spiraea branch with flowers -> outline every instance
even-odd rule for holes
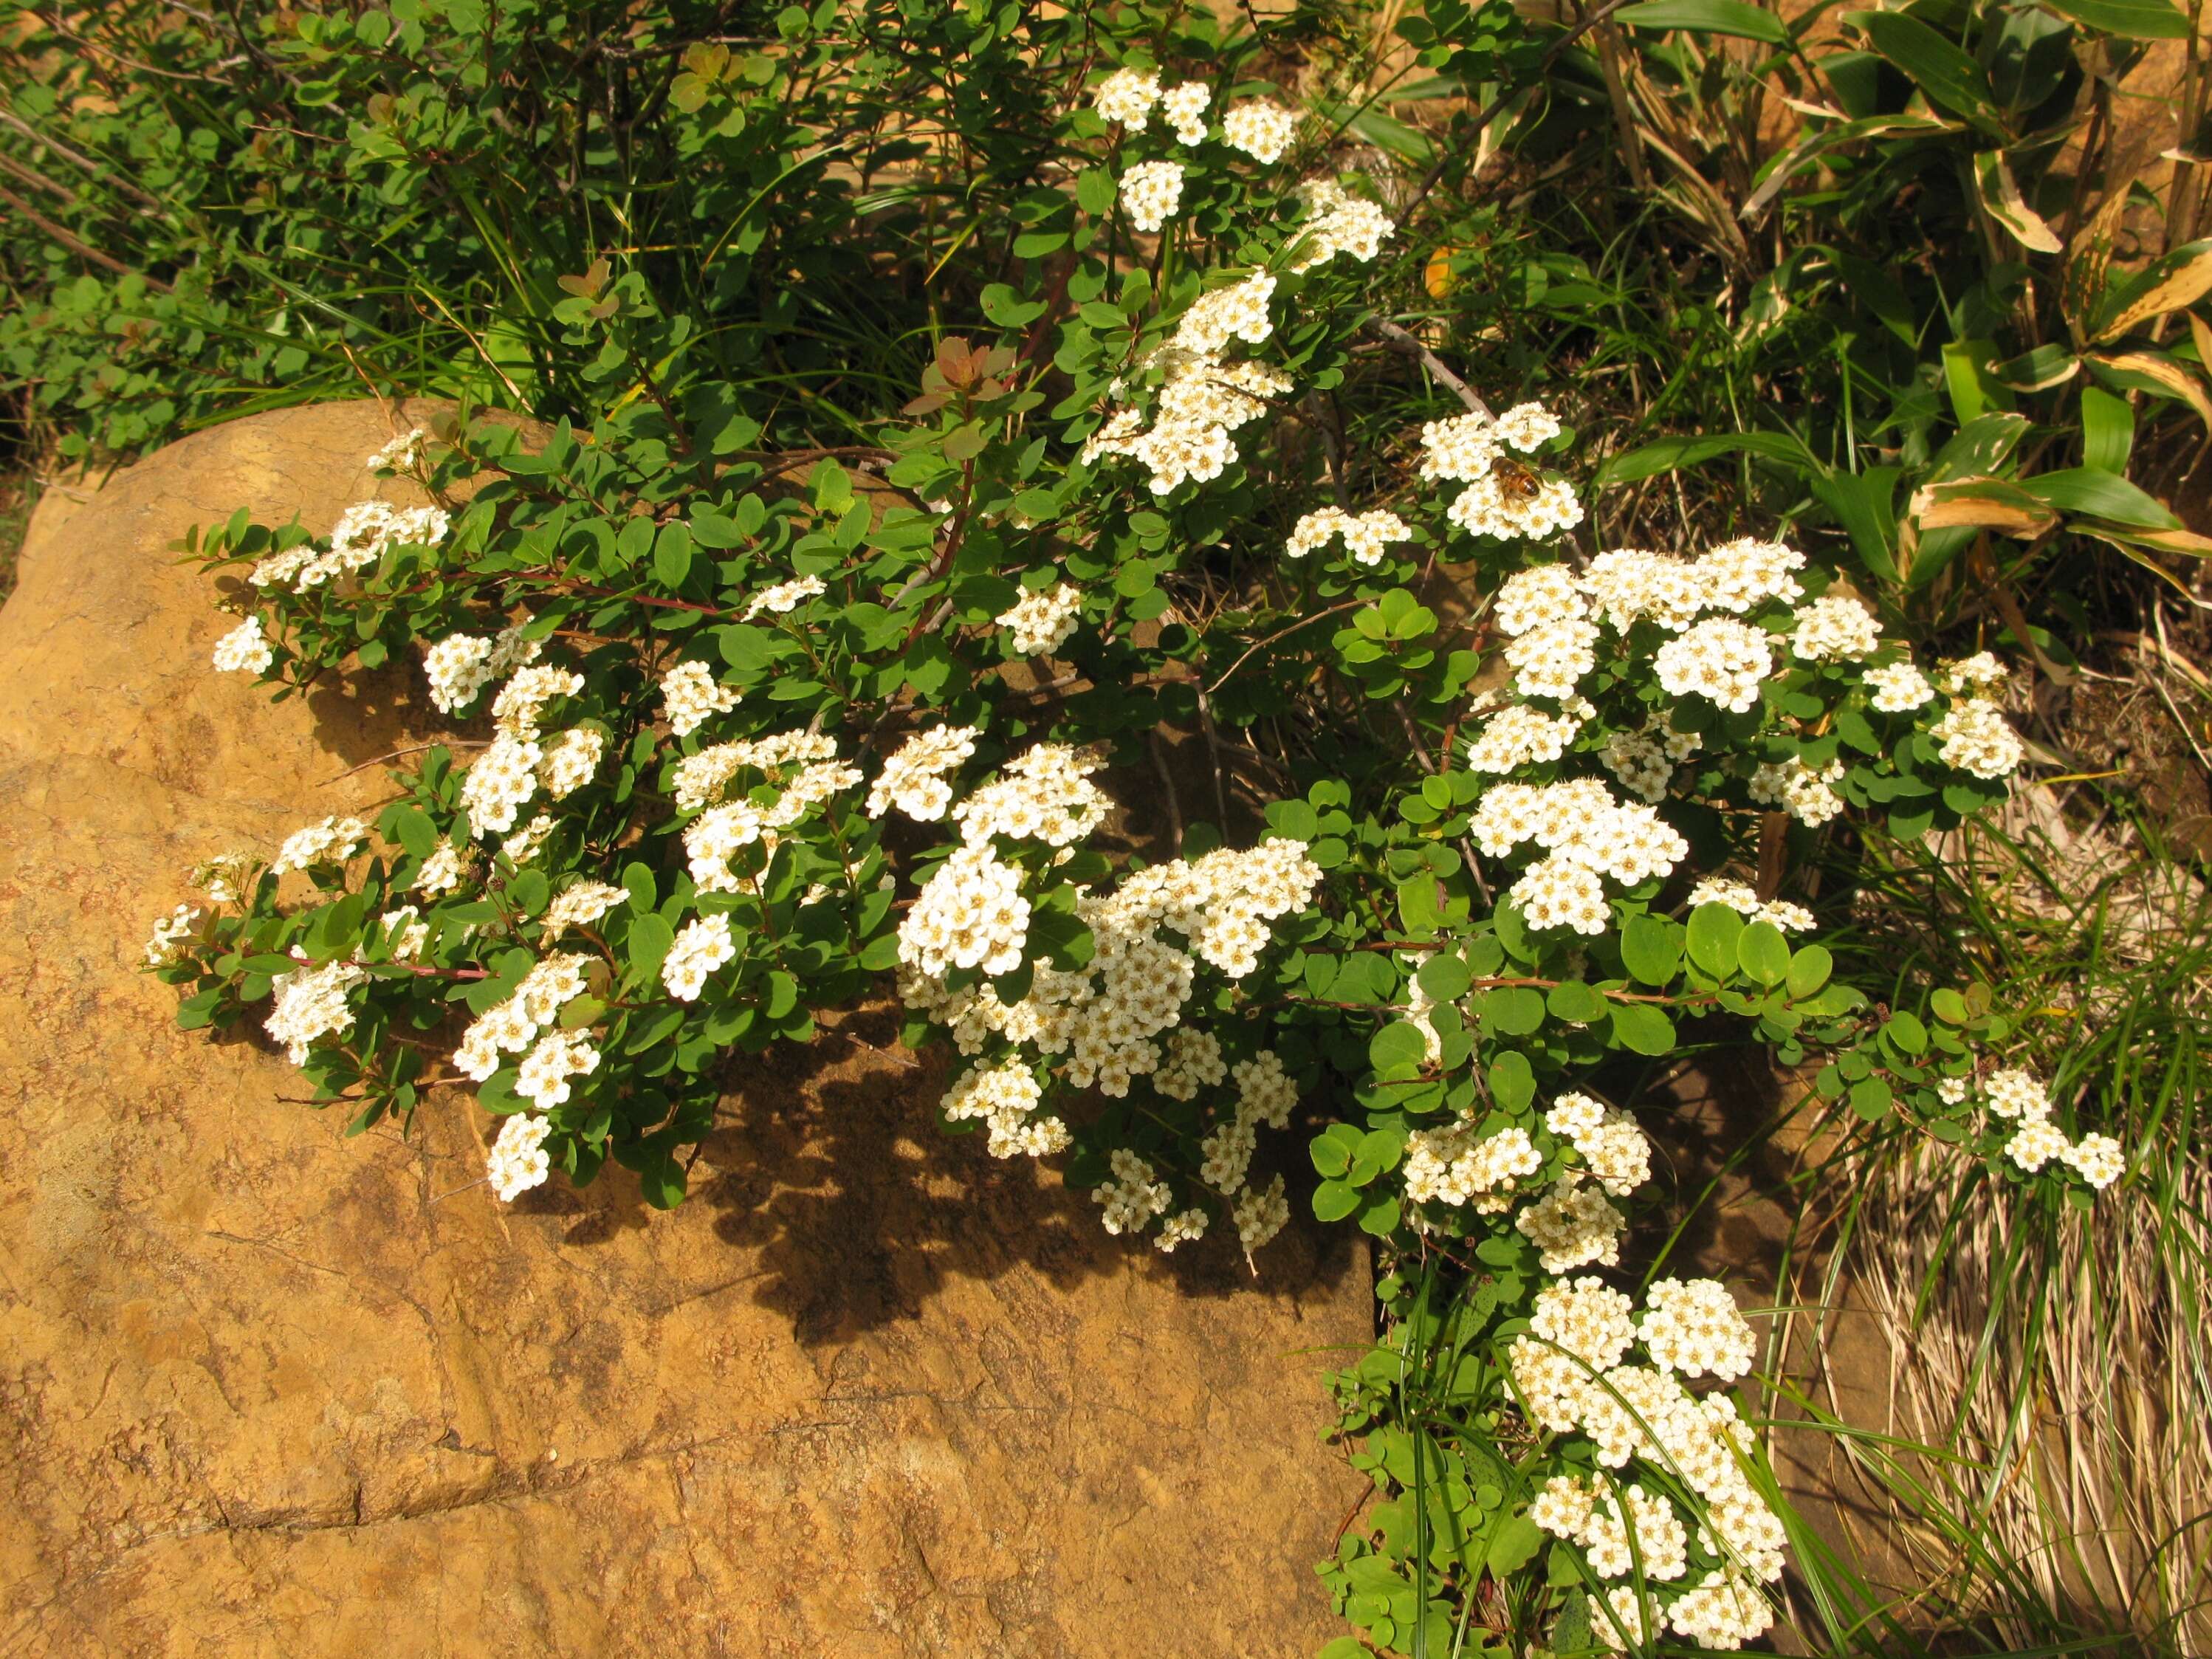
[[[1370,271],[1395,225],[1375,179],[1311,169],[1303,116],[1279,100],[1129,64],[1097,79],[1038,221],[1054,241],[1023,285],[989,288],[899,416],[836,454],[760,449],[757,421],[658,394],[670,361],[625,321],[623,280],[590,273],[558,313],[576,350],[636,359],[642,395],[532,443],[509,425],[458,418],[401,434],[374,463],[426,491],[427,506],[362,502],[326,537],[234,520],[192,541],[243,615],[214,664],[286,690],[356,668],[416,674],[453,737],[406,763],[376,821],[323,819],[270,849],[217,852],[147,951],[191,1026],[258,1027],[358,1128],[424,1111],[484,1114],[490,1202],[622,1165],[667,1206],[742,1055],[814,1037],[818,1012],[895,999],[909,1042],[952,1051],[940,1121],[994,1157],[1052,1158],[1133,1246],[1241,1251],[1257,1273],[1297,1200],[1381,1242],[1392,1336],[1335,1384],[1376,1503],[1322,1572],[1366,1649],[1444,1653],[1476,1608],[1553,1646],[1738,1645],[1767,1630],[1789,1542],[1755,1426],[1726,1389],[1757,1364],[1753,1328],[1718,1281],[1643,1275],[1624,1243],[1652,1166],[1645,1066],[1722,1027],[1762,1044],[1818,1094],[2086,1191],[2121,1173],[2114,1141],[2062,1128],[2040,1084],[2005,1063],[2010,1023],[1982,987],[1944,988],[1927,1018],[1835,981],[1815,895],[1791,886],[1820,837],[1942,830],[2001,800],[2023,754],[1995,698],[2007,670],[1989,655],[1917,665],[1864,600],[1778,538],[1656,551],[1591,546],[1572,434],[1546,408],[1431,380]],[[1485,1443],[1449,1443],[1393,1416],[1394,1380],[1416,1350],[1446,1352]],[[1406,416],[1376,453],[1350,453],[1333,400],[1353,375]],[[1439,1258],[1462,1276],[1449,1316],[1413,1291],[1408,1264]],[[1162,735],[1199,758],[1203,783],[1178,791]],[[1410,1501],[1419,1458],[1461,1471]]]

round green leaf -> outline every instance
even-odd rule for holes
[[[1640,982],[1657,988],[1670,985],[1679,971],[1683,947],[1683,930],[1679,925],[1665,918],[1644,915],[1630,917],[1623,931],[1621,950],[1623,963],[1629,974]]]
[[[1741,915],[1726,906],[1716,903],[1701,904],[1692,915],[1686,928],[1686,950],[1691,961],[1711,978],[1722,981],[1734,975],[1738,965],[1738,944],[1745,927]]]

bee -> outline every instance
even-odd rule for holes
[[[1536,471],[1509,458],[1500,457],[1492,463],[1492,472],[1501,499],[1516,505],[1525,505],[1534,501],[1540,491],[1543,478]]]

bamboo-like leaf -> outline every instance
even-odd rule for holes
[[[2049,224],[2026,203],[2002,151],[1991,149],[1977,155],[1973,171],[1977,191],[1984,211],[2024,247],[2039,253],[2057,253],[2062,251],[2062,243]]]
[[[2022,481],[2022,487],[2045,504],[2068,514],[2095,517],[2135,530],[2171,531],[2180,528],[2179,522],[2162,503],[2125,479],[2087,467],[2044,473]]]
[[[1789,33],[1778,15],[1741,0],[1644,0],[1621,9],[1615,15],[1620,22],[1633,27],[1735,36],[1779,46],[1788,45]]]
[[[2203,381],[2180,363],[2162,354],[2146,352],[2097,354],[2094,360],[2112,370],[2151,380],[2161,391],[2188,404],[2197,412],[2209,433],[2212,433],[2212,397],[2209,397]]]
[[[2212,240],[2192,242],[2158,259],[2138,276],[2106,297],[2100,308],[2100,319],[2091,338],[2100,343],[2119,337],[2147,320],[2190,307],[2212,289]]]
[[[1979,125],[1994,129],[1996,125],[1996,99],[1984,68],[1960,46],[1926,24],[1901,12],[1858,11],[1847,14],[1843,20],[1863,31],[1875,51],[1907,76],[1932,102]]]
[[[1928,484],[1915,491],[1906,511],[1923,531],[1964,527],[1992,530],[2026,540],[2056,525],[2058,515],[2050,507],[2011,480],[1984,475]]]
[[[1988,373],[2008,388],[2021,392],[2037,392],[2065,383],[2081,372],[2081,360],[2060,344],[2048,343],[2020,356],[1993,365]]]
[[[2136,40],[2186,39],[2189,32],[2188,18],[2166,0],[2049,0],[2055,10],[2106,33]]]
[[[1851,121],[1803,137],[1766,165],[1758,186],[1738,210],[1738,216],[1747,222],[1755,221],[1802,167],[1824,150],[1865,137],[1933,135],[1961,130],[1959,123],[1938,117],[1917,113],[1883,114]],[[1830,116],[1832,112],[1793,103],[1793,106],[1810,114]]]
[[[2075,237],[2069,249],[2066,272],[2061,292],[2061,307],[2072,337],[2078,345],[2089,337],[2088,322],[2103,299],[2112,246],[2133,182],[2132,173],[2121,179]]]

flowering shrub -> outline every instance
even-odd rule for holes
[[[1375,348],[1422,352],[1380,312],[1368,275],[1394,228],[1370,179],[1296,170],[1300,121],[1274,100],[1130,64],[1104,76],[1069,133],[1096,158],[1036,213],[1061,263],[982,296],[982,338],[946,337],[906,410],[838,455],[764,451],[743,416],[700,425],[651,390],[533,447],[508,425],[456,421],[399,436],[375,461],[428,492],[425,507],[360,504],[325,538],[234,520],[190,544],[237,592],[215,665],[288,689],[349,666],[415,673],[454,733],[405,769],[377,822],[325,818],[268,850],[222,854],[147,950],[191,1026],[258,1024],[358,1128],[439,1103],[497,1121],[486,1179],[500,1200],[617,1161],[673,1205],[736,1054],[812,1037],[817,1012],[894,994],[911,1041],[957,1053],[941,1120],[1000,1157],[1061,1158],[1108,1229],[1169,1252],[1220,1232],[1253,1257],[1289,1218],[1287,1134],[1310,1130],[1311,1210],[1418,1254],[1471,1252],[1480,1289],[1446,1322],[1389,1280],[1397,1346],[1338,1382],[1385,1494],[1409,1486],[1407,1457],[1446,1459],[1442,1506],[1389,1497],[1325,1570],[1345,1611],[1379,1646],[1401,1646],[1556,1542],[1534,1591],[1541,1627],[1630,1646],[1661,1632],[1729,1648],[1764,1631],[1784,1542],[1751,1432],[1725,1392],[1757,1358],[1752,1329],[1718,1283],[1662,1279],[1633,1297],[1607,1282],[1651,1163],[1632,1065],[1676,1051],[1682,1020],[1736,1022],[1868,1119],[1901,1112],[1938,1136],[2100,1187],[2120,1173],[2118,1147],[2062,1132],[2033,1079],[1984,1065],[2010,1030],[1982,990],[1939,993],[1930,1022],[1833,981],[1815,910],[1781,891],[1826,825],[1918,833],[1998,800],[2023,753],[1994,700],[2005,671],[1987,655],[1917,666],[1863,600],[1781,542],[1744,538],[1685,554],[1583,548],[1571,432],[1535,404],[1431,417],[1401,384],[1401,439],[1352,455],[1329,402]],[[1443,1344],[1491,1437],[1441,1447],[1383,1420],[1391,1353]],[[630,352],[603,270],[560,307],[572,349]],[[1213,821],[1179,793],[1160,731],[1191,733]]]

